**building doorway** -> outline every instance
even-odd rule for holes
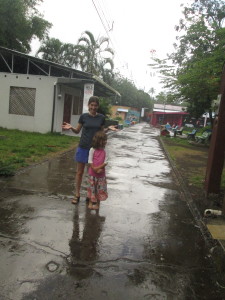
[[[71,122],[71,118],[72,102],[72,95],[66,94],[65,93],[64,102],[64,109],[63,118],[63,122],[69,123]]]

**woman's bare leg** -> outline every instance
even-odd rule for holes
[[[77,162],[77,169],[75,181],[76,187],[75,185],[76,190],[75,195],[79,197],[80,196],[80,192],[82,180],[85,167],[85,163],[83,163]]]
[[[83,163],[77,162],[77,168],[75,180],[75,197],[72,201],[73,204],[75,204],[79,202],[80,196],[80,192],[82,180],[85,167],[85,163]]]

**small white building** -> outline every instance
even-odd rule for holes
[[[92,74],[84,72],[67,67],[31,56],[12,50],[6,48],[0,47],[0,127],[11,129],[17,129],[27,131],[44,133],[51,132],[62,132],[61,126],[63,122],[67,122],[76,125],[80,114],[87,110],[87,103],[90,96],[95,95],[101,97],[120,96],[120,94],[100,79]]]

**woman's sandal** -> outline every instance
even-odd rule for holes
[[[80,200],[80,196],[75,196],[74,199],[72,199],[71,203],[74,204],[78,204]]]

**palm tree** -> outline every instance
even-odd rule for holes
[[[59,39],[51,38],[47,38],[42,44],[35,55],[38,56],[38,54],[41,54],[41,58],[49,61],[61,64],[65,66],[72,67],[77,67],[78,65],[78,54],[76,50],[76,46],[72,44],[68,43],[62,43]]]
[[[112,59],[111,58],[107,58],[100,61],[99,65],[99,69],[101,74],[98,76],[102,77],[103,81],[111,85],[112,82],[114,78],[114,73],[113,71],[114,67],[114,63]]]
[[[106,65],[109,66],[112,71],[114,66],[112,60],[114,53],[113,49],[109,48],[109,39],[105,37],[101,37],[97,39],[95,39],[93,34],[89,31],[85,31],[82,36],[78,40],[78,42],[76,46],[76,50],[79,55],[79,63],[82,71],[89,72],[98,76],[103,77],[104,69],[105,71]]]
[[[78,43],[75,45],[68,43],[62,43],[59,39],[51,38],[47,38],[42,44],[36,54],[37,57],[40,53],[42,59],[61,64],[66,66],[75,68],[79,67],[83,71],[91,73],[100,77],[106,82],[110,84],[113,78],[113,74],[114,64],[112,59],[114,54],[113,50],[109,46],[109,38],[101,37],[96,40],[91,32],[85,31],[83,35],[78,39]]]
[[[155,89],[152,87],[151,87],[148,93],[150,93],[152,98],[153,98],[153,96],[155,93]]]

